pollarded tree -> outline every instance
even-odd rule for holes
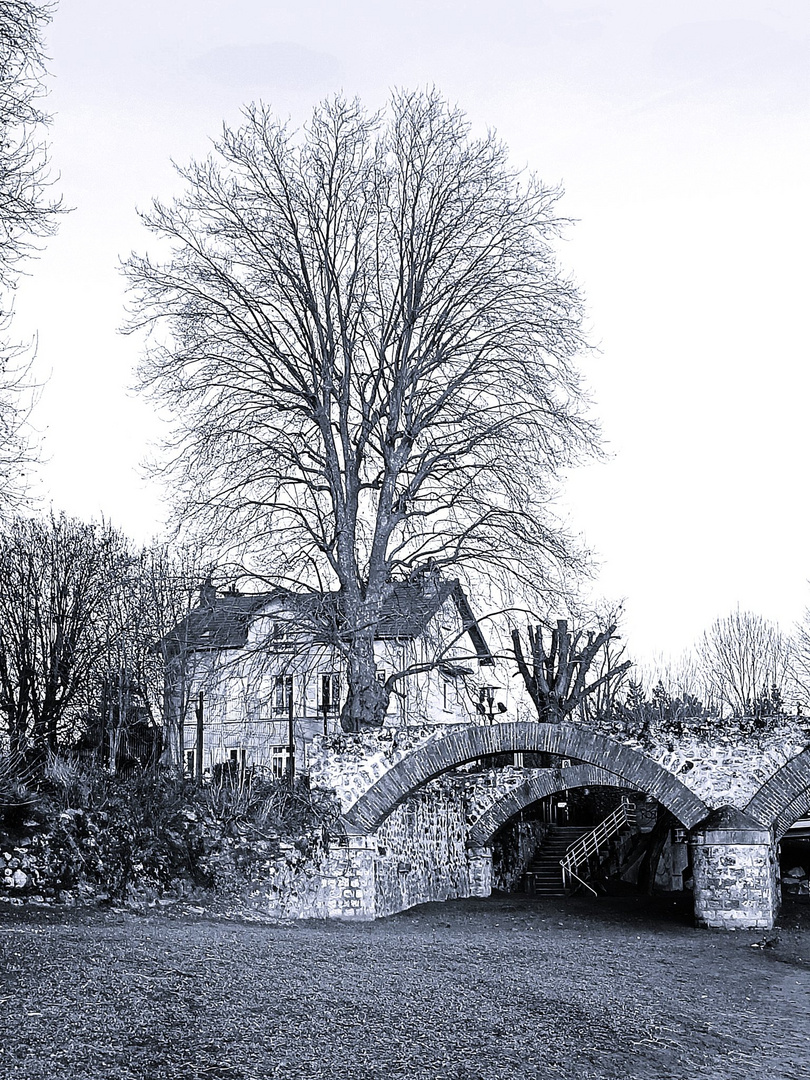
[[[274,120],[263,107],[251,107],[238,131],[225,129],[213,158],[180,171],[187,192],[171,205],[155,204],[145,223],[170,251],[164,262],[133,256],[127,266],[136,294],[131,327],[151,330],[141,384],[175,415],[168,467],[181,493],[182,516],[234,551],[235,539],[260,557],[250,565],[278,582],[338,590],[340,619],[335,641],[346,653],[349,692],[342,720],[347,728],[381,724],[391,688],[375,678],[374,631],[393,581],[410,578],[421,568],[458,573],[484,572],[543,587],[552,568],[573,558],[565,540],[550,524],[548,506],[557,472],[593,446],[593,431],[578,413],[580,395],[574,357],[580,346],[581,299],[556,266],[551,246],[561,224],[555,213],[559,193],[509,168],[504,147],[492,136],[472,138],[465,117],[433,92],[394,95],[386,116],[367,114],[357,101],[327,100],[299,136]]]
[[[599,631],[570,630],[566,619],[559,619],[549,633],[547,646],[543,624],[528,627],[528,657],[524,649],[519,629],[512,629],[513,649],[519,672],[538,712],[539,721],[547,723],[560,723],[572,718],[576,712],[586,716],[583,710],[589,699],[601,692],[603,703],[601,712],[609,708],[616,691],[633,662],[611,654],[611,643],[616,640],[616,623],[612,622]]]

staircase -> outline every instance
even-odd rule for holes
[[[525,872],[524,887],[527,892],[546,895],[564,895],[563,880],[561,862],[570,846],[590,831],[590,827],[553,825],[550,832]]]
[[[596,896],[598,892],[583,878],[594,871],[605,858],[611,839],[629,828],[636,828],[636,805],[623,797],[621,804],[603,821],[593,829],[586,832],[571,844],[560,861],[564,890],[575,889],[582,885]]]
[[[597,896],[596,890],[584,879],[596,870],[607,854],[611,840],[626,829],[636,827],[635,805],[625,799],[607,818],[594,828],[590,827],[554,825],[543,844],[526,870],[524,881],[525,890],[530,893],[550,895],[563,895],[582,886]]]

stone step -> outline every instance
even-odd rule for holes
[[[526,870],[526,889],[536,894],[549,895],[565,895],[560,862],[568,848],[590,829],[579,826],[554,826],[552,830]]]

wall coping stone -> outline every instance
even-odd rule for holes
[[[702,846],[728,845],[751,846],[769,846],[773,841],[772,832],[749,814],[735,807],[728,805],[714,810],[694,828],[692,835],[692,843]]]

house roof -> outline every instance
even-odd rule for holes
[[[331,592],[295,593],[285,589],[249,594],[230,592],[219,594],[204,588],[200,604],[189,612],[167,637],[176,650],[220,650],[246,647],[252,621],[277,602],[282,608],[278,620],[301,626],[326,641],[326,627],[340,623],[336,617],[340,604],[339,594]],[[452,599],[461,617],[464,630],[472,640],[479,663],[493,664],[494,660],[459,581],[440,581],[426,585],[422,582],[394,582],[388,594],[375,633],[377,640],[411,640],[419,636],[448,600]]]

